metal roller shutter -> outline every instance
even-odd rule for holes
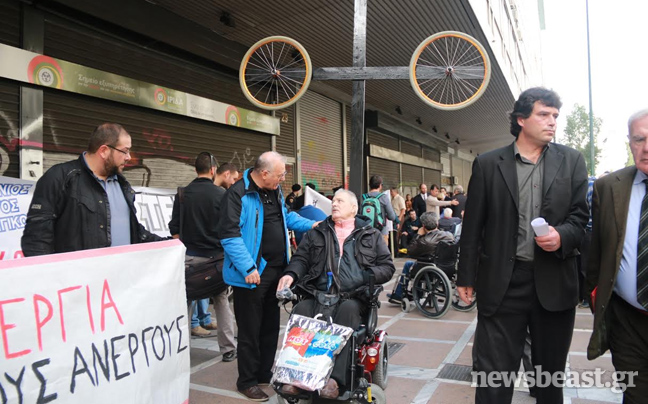
[[[276,137],[276,151],[285,156],[294,158],[296,156],[295,149],[295,109],[294,105],[290,107],[279,111],[278,110],[275,116],[281,119],[280,128],[280,135]],[[283,119],[284,114],[286,119]],[[286,122],[282,121],[286,120]]]
[[[398,139],[391,136],[371,131],[369,131],[367,135],[369,144],[373,144],[393,150],[398,151],[399,149],[399,144]]]
[[[343,185],[342,155],[342,137],[341,104],[314,92],[307,92],[300,101],[301,167],[301,174],[304,183],[310,182],[316,185],[318,191],[325,194],[331,193],[332,188]]]
[[[412,143],[405,141],[401,141],[401,152],[414,156],[419,157],[421,157],[421,145],[417,143]]]
[[[412,188],[417,188],[421,182],[423,182],[422,176],[422,172],[421,167],[405,164],[401,164],[402,170],[402,185],[409,188],[414,187]]]
[[[383,179],[383,188],[386,190],[395,187],[399,187],[400,183],[399,163],[374,157],[369,157],[369,176],[376,174],[380,175]]]
[[[20,114],[19,110],[20,96],[20,84],[0,78],[0,176],[19,177],[19,157],[18,142],[20,134]]]
[[[8,80],[0,79],[0,175],[4,176],[15,177],[19,177],[19,154],[17,144],[20,134],[19,117],[20,87],[18,83]],[[0,3],[0,42],[11,46],[18,47],[20,42],[20,1],[4,1]]]
[[[132,135],[133,153],[130,165],[125,171],[125,175],[133,185],[163,188],[172,188],[185,185],[195,177],[193,165],[195,157],[201,150],[213,153],[219,163],[231,162],[237,165],[240,170],[251,167],[259,154],[270,149],[270,136],[209,122],[84,96],[55,90],[44,89],[44,170],[57,163],[74,159],[86,148],[89,134],[101,122],[118,122]]]
[[[284,195],[284,197],[288,195],[292,190],[292,186],[295,182],[295,174],[294,176],[295,170],[295,165],[293,164],[286,164],[286,175],[284,180],[281,184],[282,191]]]
[[[69,20],[64,20],[56,16],[46,15],[45,30],[45,55],[80,64],[86,66],[178,90],[265,113],[268,112],[256,108],[245,99],[236,77],[228,77],[207,67],[169,55],[147,49],[130,42],[118,39],[76,24]]]
[[[472,162],[464,161],[463,162],[463,176],[461,180],[458,184],[458,185],[462,185],[465,189],[467,189],[472,173]]]
[[[468,183],[464,181],[463,162],[462,160],[456,157],[452,157],[451,159],[452,171],[452,176],[454,176],[459,184],[467,184]]]
[[[424,171],[424,177],[423,182],[427,184],[429,186],[428,187],[433,184],[435,184],[439,186],[441,186],[441,171],[425,168]]]
[[[0,42],[11,46],[18,47],[20,43],[20,29],[21,25],[20,14],[20,2],[16,0],[6,1],[0,2]]]
[[[440,162],[441,155],[439,151],[437,150],[432,149],[424,147],[423,148],[423,158],[429,160],[436,162]]]

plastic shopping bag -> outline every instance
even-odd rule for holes
[[[353,332],[351,328],[299,315],[292,315],[289,320],[284,337],[282,348],[273,370],[273,381],[285,384],[290,384],[307,391],[320,391],[325,385],[332,371],[335,358],[344,347]]]

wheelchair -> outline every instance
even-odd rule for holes
[[[338,398],[334,400],[320,399],[317,392],[304,391],[298,395],[286,395],[282,392],[280,383],[273,383],[272,387],[277,394],[278,403],[307,404],[322,402],[338,401],[356,404],[366,404],[370,403],[381,404],[386,404],[385,390],[387,386],[389,353],[387,343],[387,331],[377,329],[378,313],[380,306],[379,297],[383,290],[383,285],[374,286],[374,278],[372,274],[369,284],[369,309],[365,319],[365,323],[360,325],[352,334],[347,343],[352,345],[350,351],[356,360],[350,361],[350,366],[347,372],[347,378],[346,390],[340,389]]]
[[[455,284],[456,280],[459,243],[455,241],[450,243],[442,241],[437,246],[436,255],[420,257],[415,261],[409,261],[405,266],[392,292],[387,299],[390,303],[400,305],[403,312],[410,312],[415,307],[425,316],[431,318],[442,318],[451,307],[457,311],[468,312],[476,308],[476,295],[473,296],[473,301],[469,304],[465,304],[459,297]]]

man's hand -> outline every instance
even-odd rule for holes
[[[410,227],[412,228],[412,230],[418,231],[419,229],[419,227],[415,226]]]
[[[322,221],[319,221],[315,222],[312,226],[312,228],[314,228],[319,225]]]
[[[279,281],[277,289],[277,291],[279,291],[285,288],[289,288],[292,285],[293,281],[293,277],[290,275],[284,275]]]
[[[400,234],[405,235],[407,236],[409,234],[405,231],[404,231]]]
[[[474,298],[473,296],[474,292],[474,288],[472,287],[461,286],[457,286],[457,291],[462,301],[468,305],[472,303]]]
[[[543,236],[535,237],[535,240],[539,247],[548,252],[553,252],[558,250],[561,246],[561,239],[560,234],[556,231],[554,227],[549,226],[549,234]]]
[[[451,205],[456,206],[460,203],[459,202],[458,200],[452,200],[451,203]]]
[[[251,284],[255,284],[259,285],[261,281],[260,276],[258,272],[258,270],[255,270],[247,276],[245,278],[246,283]]]

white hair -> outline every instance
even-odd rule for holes
[[[448,218],[452,217],[452,215],[453,213],[451,208],[445,208],[443,211],[443,213],[444,217]]]
[[[351,191],[343,188],[340,189],[338,189],[335,193],[335,197],[339,194],[345,194],[349,196],[350,201],[351,205],[356,207],[356,211],[359,206],[357,197],[354,192]]]
[[[286,157],[276,152],[272,151],[268,151],[261,154],[257,159],[254,166],[254,171],[259,173],[264,170],[271,171],[274,167],[275,163],[279,161],[285,164],[286,160]]]
[[[639,111],[638,111],[631,115],[628,121],[628,136],[632,136],[632,125],[637,121],[647,116],[648,116],[648,109],[643,109]]]

